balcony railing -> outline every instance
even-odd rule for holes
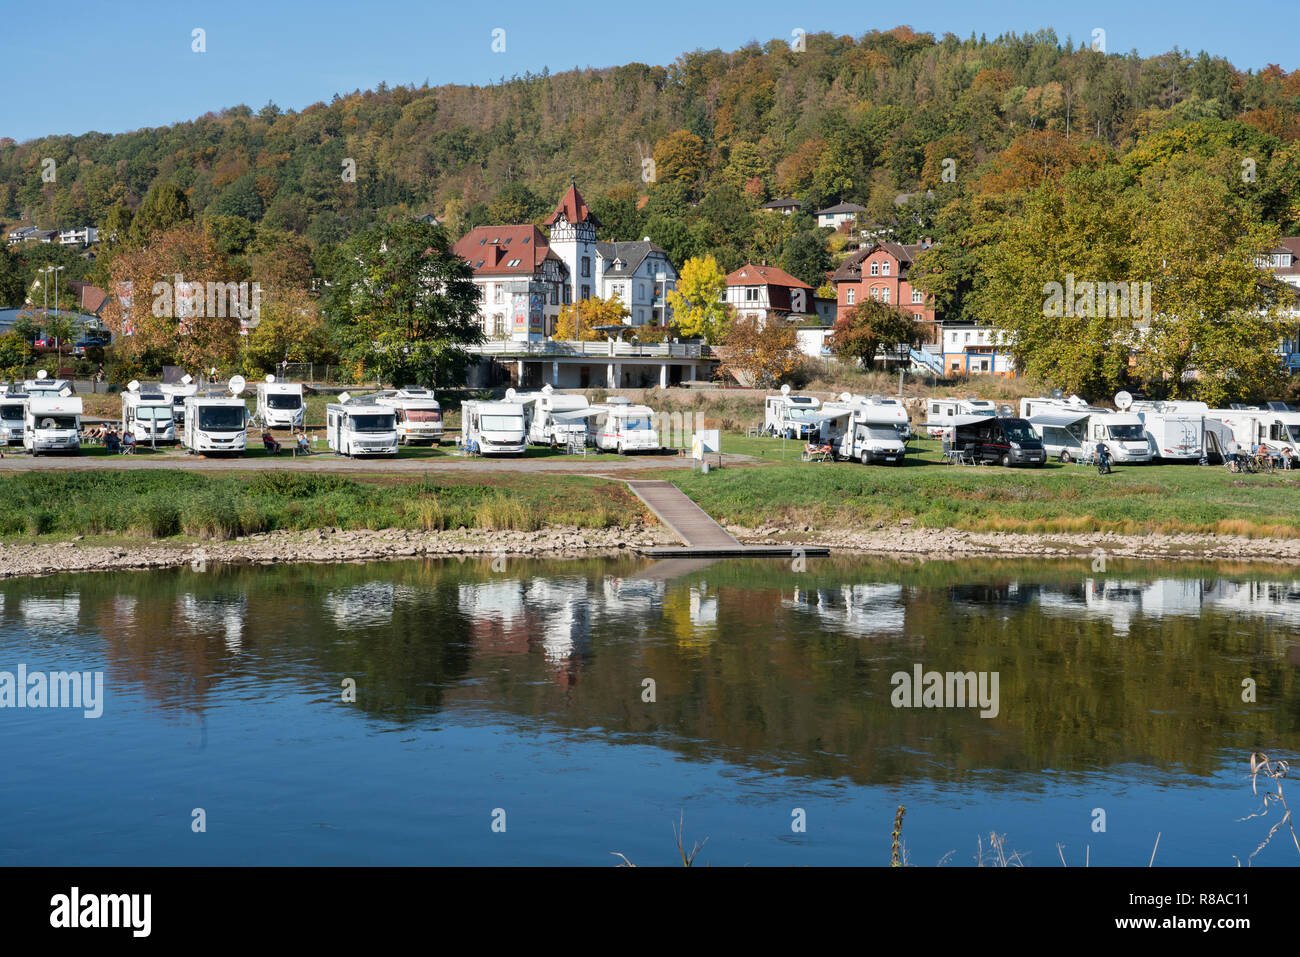
[[[709,347],[696,344],[670,343],[600,342],[572,341],[490,341],[480,345],[468,347],[469,352],[482,355],[531,357],[596,357],[699,358],[709,356]]]

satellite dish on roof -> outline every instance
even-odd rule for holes
[[[1058,388],[1051,391],[1051,397],[1055,399],[1062,399],[1064,396],[1063,390]]]
[[[134,393],[138,392],[140,388],[140,383],[136,380],[133,379],[128,383],[127,388],[129,392]]]
[[[180,380],[183,384],[188,385],[193,381],[192,376],[185,374]]]
[[[549,395],[553,393],[553,386],[549,384],[545,384],[541,390],[544,394]]]
[[[789,395],[791,389],[789,383],[782,385],[780,390],[782,395]]]
[[[513,402],[517,396],[516,389],[510,388],[506,390],[505,396],[505,400],[509,402]]]
[[[1003,417],[1011,417],[1015,414],[1012,406],[1008,404],[1002,404],[999,409],[999,415]]]
[[[43,380],[47,378],[48,374],[47,370],[42,369],[37,371],[36,376],[38,380]]]
[[[265,377],[265,382],[269,383],[273,383],[276,381],[276,377],[272,374],[267,374]]]
[[[238,397],[244,390],[246,386],[246,381],[243,376],[236,374],[229,379],[228,386],[229,390],[232,396]]]
[[[847,392],[840,393],[839,400],[842,402],[847,402],[851,401],[852,397],[851,393]]]
[[[1130,393],[1126,391],[1119,391],[1114,398],[1114,402],[1119,410],[1126,410],[1132,405],[1133,399]]]

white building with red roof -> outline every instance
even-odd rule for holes
[[[469,263],[482,293],[479,310],[479,318],[486,336],[491,339],[539,339],[553,332],[557,315],[566,298],[569,279],[568,267],[550,246],[541,231],[533,225],[477,226],[454,244],[453,251]]]

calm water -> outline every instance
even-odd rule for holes
[[[106,707],[98,720],[70,710],[0,709],[0,864],[613,864],[618,850],[640,865],[674,863],[673,824],[684,811],[688,841],[710,839],[699,860],[722,864],[887,864],[894,807],[907,804],[904,838],[914,864],[973,864],[978,836],[997,830],[1032,865],[1059,866],[1057,843],[1077,863],[1145,864],[1160,831],[1159,863],[1231,865],[1256,847],[1274,820],[1238,821],[1259,808],[1244,773],[1251,749],[1290,755],[1300,717],[1300,582],[1260,569],[1115,566],[1097,576],[1085,565],[927,563],[823,558],[796,574],[787,562],[511,561],[501,573],[478,560],[65,576],[0,583],[0,671],[103,670]],[[893,708],[891,674],[924,670],[997,672],[1000,714],[985,720],[974,709]],[[1292,865],[1299,857],[1281,835],[1254,862]],[[1257,681],[1257,702],[1242,702],[1244,677]],[[193,809],[205,810],[207,833],[191,831]],[[344,679],[356,680],[356,703],[342,701]],[[1093,832],[1093,808],[1105,809],[1106,832]],[[795,808],[806,814],[806,832],[792,831]],[[505,811],[505,833],[492,831],[495,809]],[[654,679],[655,702],[644,702],[644,679]]]

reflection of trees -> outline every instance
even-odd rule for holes
[[[721,562],[655,578],[644,563],[626,560],[549,563],[513,560],[499,573],[485,561],[228,568],[15,580],[1,584],[3,619],[29,629],[34,608],[56,608],[102,638],[113,685],[135,684],[162,709],[199,708],[224,688],[319,690],[319,701],[336,701],[342,677],[356,678],[360,711],[388,721],[409,722],[447,705],[504,712],[671,748],[685,755],[717,755],[756,767],[867,782],[954,778],[967,771],[1073,771],[1137,761],[1209,774],[1224,751],[1273,746],[1295,731],[1300,702],[1288,657],[1292,622],[1300,622],[1300,590],[1292,584],[1193,567],[1185,578],[1150,579],[1137,566],[1095,576],[1085,565],[911,563],[857,559],[809,562],[807,572],[794,573],[787,562]],[[889,704],[890,676],[918,662],[928,670],[1000,672],[1001,714],[981,720],[975,710],[896,710]],[[1259,704],[1241,702],[1241,679],[1258,681]],[[641,702],[642,680],[656,680],[658,702]]]

